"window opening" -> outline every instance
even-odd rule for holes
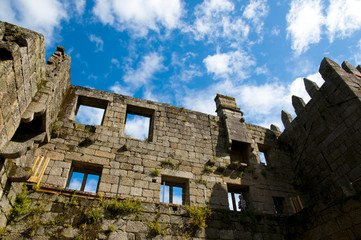
[[[93,98],[82,96],[78,96],[78,101],[76,109],[75,120],[79,123],[89,125],[102,125],[104,119],[105,111],[107,107],[108,103],[108,101],[100,99]]]
[[[127,109],[125,123],[124,132],[124,136],[129,137],[136,138],[145,141],[149,142],[153,140],[153,128],[154,114],[154,110],[152,109],[145,108],[131,105],[127,105]]]
[[[160,196],[160,201],[164,203],[169,203],[183,205],[187,202],[186,199],[187,194],[186,193],[187,188],[188,190],[187,183],[187,179],[176,178],[168,177],[162,177]]]
[[[267,167],[267,162],[265,157],[265,153],[260,151],[259,153],[260,157],[261,164],[262,163],[264,163]]]
[[[74,162],[70,172],[68,181],[67,186],[68,189],[96,193],[98,188],[100,178],[102,169],[101,166],[88,165],[76,163],[75,165]]]
[[[102,125],[103,118],[105,110],[103,109],[81,105],[80,104],[79,108],[78,112],[77,112],[75,120],[79,123],[85,124],[88,125]]]
[[[282,197],[273,197],[274,207],[276,215],[277,214],[283,214],[284,206],[284,198]]]
[[[267,167],[267,164],[268,154],[267,154],[269,147],[266,146],[261,144],[258,144],[259,154],[260,158],[260,162],[265,164]]]
[[[251,147],[249,143],[241,142],[233,140],[232,141],[231,150],[230,154],[231,162],[235,163],[244,164],[244,166],[247,166],[248,162],[249,155],[250,151],[250,147]]]
[[[248,206],[247,205],[248,191],[248,187],[246,186],[235,185],[231,184],[227,184],[228,192],[228,197],[229,209],[232,211],[238,211],[240,212],[245,211]]]
[[[149,117],[146,117],[138,115],[130,114],[128,112],[126,119],[126,123],[125,127],[124,134],[127,137],[131,137],[143,140],[144,141],[148,140],[149,133],[150,119]]]

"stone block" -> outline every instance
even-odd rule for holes
[[[142,188],[138,187],[131,187],[130,190],[130,194],[133,196],[142,196]]]

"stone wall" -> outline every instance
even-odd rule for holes
[[[34,161],[34,153],[39,144],[50,141],[50,134],[49,130],[57,116],[65,94],[70,84],[70,57],[66,55],[63,47],[58,47],[57,51],[50,57],[47,64],[45,64],[45,43],[42,35],[8,23],[0,22],[0,174],[1,178],[0,187],[1,210],[0,215],[0,225],[5,225],[6,217],[20,189],[18,182],[26,181],[31,173],[30,168]]]
[[[45,42],[43,36],[32,31],[4,22],[0,22],[0,51],[1,55],[0,62],[0,113],[0,150],[6,142],[10,141],[20,123],[22,115],[25,111],[38,91],[39,85],[45,78],[45,67],[44,63],[45,57]]]
[[[361,184],[360,151],[361,147],[360,88],[360,66],[356,68],[345,62],[340,66],[328,59],[322,60],[320,72],[325,81],[321,88],[305,78],[305,86],[312,100],[306,105],[300,97],[293,96],[292,100],[297,116],[294,121],[288,112],[282,112],[282,119],[286,129],[281,133],[278,127],[271,125],[270,129],[247,123],[234,98],[217,94],[215,99],[217,116],[209,115],[165,104],[77,86],[70,86],[70,58],[60,45],[45,65],[44,40],[40,34],[0,21],[0,176],[0,219],[1,233],[7,238],[72,238],[80,235],[103,239],[142,239],[148,237],[175,239],[189,238],[202,239],[322,239],[328,234],[328,238],[341,239],[352,239],[360,236],[359,200]],[[121,199],[130,198],[143,202],[143,217],[115,215],[99,200],[104,197],[109,200],[116,197]],[[129,113],[149,118],[150,125],[147,139],[141,140],[124,134]],[[195,207],[208,206],[213,212],[208,222],[209,227],[195,232],[188,228],[190,219],[186,209],[190,206]],[[81,105],[104,109],[103,121],[98,125],[85,125],[75,120]],[[170,189],[181,188],[181,205],[169,204],[161,193],[166,184]],[[243,193],[248,209],[242,212],[229,211],[230,206],[236,207],[239,193]],[[295,215],[289,200],[299,195],[305,208]],[[76,187],[71,186],[74,174],[83,174],[82,183]],[[24,195],[21,189],[24,182],[33,182],[33,190]],[[98,178],[95,189],[88,190],[87,176]],[[149,236],[150,223],[160,229],[161,236]],[[32,204],[21,211],[19,203],[24,202]],[[260,152],[264,153],[267,163],[261,163]],[[44,174],[37,178],[37,169],[44,170]],[[29,169],[40,161],[42,165]],[[12,221],[12,225],[6,225],[8,220]]]
[[[361,235],[361,202],[360,193],[351,197],[340,198],[327,205],[320,203],[314,205],[289,218],[287,226],[288,234],[284,236],[287,239],[301,240],[302,239],[313,240],[330,239],[334,240],[343,239],[359,239]]]
[[[299,180],[299,186],[302,191],[306,205],[311,205],[320,200],[325,202],[345,196],[351,196],[360,191],[361,167],[360,161],[361,157],[361,110],[360,72],[345,61],[341,67],[329,59],[325,58],[320,65],[320,72],[325,82],[320,88],[310,80],[305,79],[306,89],[311,97],[310,101],[305,105],[302,99],[294,96],[292,100],[297,116],[292,122],[290,117],[283,111],[283,120],[285,124],[285,129],[279,139],[290,145],[293,151],[292,165]]]
[[[237,188],[246,192],[248,204],[258,212],[263,213],[274,214],[273,196],[284,198],[284,214],[291,214],[292,212],[288,198],[296,196],[296,192],[291,184],[292,172],[282,173],[284,169],[290,169],[287,149],[280,145],[277,139],[279,132],[248,124],[244,128],[251,142],[246,166],[241,167],[232,161],[228,147],[223,118],[192,111],[164,104],[76,86],[72,86],[63,107],[63,111],[54,125],[53,138],[49,143],[39,147],[35,155],[47,157],[51,159],[42,181],[46,185],[64,188],[67,187],[72,165],[86,167],[87,165],[99,167],[101,174],[98,193],[115,196],[117,192],[121,196],[157,202],[161,201],[161,189],[162,179],[169,181],[180,181],[184,183],[184,203],[196,206],[201,206],[208,204],[212,207],[229,208],[228,197],[228,188]],[[146,111],[151,113],[151,127],[152,137],[145,141],[123,135],[127,110],[130,106],[141,114]],[[74,122],[78,101],[93,105],[105,100],[105,111],[102,125],[89,126]],[[258,150],[259,146],[266,147],[268,155],[268,165],[261,164]],[[159,176],[154,176],[153,171],[159,169]],[[164,163],[168,161],[172,162],[173,166]]]
[[[129,212],[125,209],[115,212],[110,199],[104,196],[100,197],[94,194],[81,195],[83,194],[74,195],[72,192],[49,188],[36,191],[28,189],[26,200],[17,206],[27,206],[26,210],[14,212],[12,216],[11,223],[2,234],[3,239],[122,239],[246,239],[273,239],[282,240],[285,232],[285,219],[268,215],[259,215],[252,212],[239,213],[217,209],[212,209],[210,213],[206,215],[204,223],[192,221],[198,219],[190,216],[189,212],[185,206],[160,204],[144,201],[136,203],[132,200],[128,204],[128,208],[134,210]],[[123,203],[128,200],[119,199],[117,203]]]

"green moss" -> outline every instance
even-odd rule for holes
[[[223,95],[219,94],[217,94],[218,97],[223,98],[230,100],[235,101],[235,98]]]

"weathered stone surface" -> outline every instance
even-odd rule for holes
[[[281,118],[285,128],[287,128],[291,126],[292,118],[291,114],[290,114],[287,112],[283,110],[282,110],[281,114]]]
[[[99,231],[98,239],[148,239],[148,220],[158,219],[163,235],[158,235],[154,239],[173,239],[189,220],[186,209],[172,204],[160,204],[164,195],[179,188],[182,196],[173,196],[173,202],[196,206],[208,205],[212,209],[223,209],[223,214],[213,214],[207,229],[198,232],[193,239],[283,239],[291,236],[295,239],[324,239],[333,236],[337,238],[358,236],[356,227],[360,222],[358,201],[347,199],[342,203],[335,200],[342,196],[357,197],[361,191],[360,174],[360,123],[361,94],[358,70],[346,62],[340,66],[326,58],[321,63],[320,72],[326,82],[319,88],[314,82],[304,79],[305,87],[312,99],[306,105],[301,98],[293,96],[292,101],[297,117],[293,120],[289,113],[282,111],[282,119],[285,129],[282,134],[276,125],[271,125],[271,130],[246,122],[234,98],[221,95],[216,96],[217,117],[164,104],[77,86],[70,86],[70,58],[60,45],[45,65],[44,37],[40,35],[13,25],[0,22],[0,129],[1,174],[0,194],[1,202],[0,223],[4,222],[21,188],[22,183],[9,181],[26,181],[27,173],[20,170],[10,174],[9,162],[13,162],[19,166],[32,166],[35,156],[43,156],[51,159],[44,173],[41,188],[47,187],[50,192],[63,190],[69,186],[73,176],[98,176],[96,192],[107,197],[126,197],[144,201],[143,217],[123,216],[102,223],[106,229],[114,224],[114,231]],[[230,202],[238,203],[237,196],[241,191],[245,197],[248,207],[256,212],[260,233],[252,234],[238,222],[244,215],[227,211]],[[150,123],[148,139],[142,140],[124,136],[127,113],[149,117]],[[76,111],[81,104],[105,109],[102,125],[91,126],[75,122]],[[72,196],[53,198],[37,192],[32,197],[57,202],[46,204],[44,218],[50,221],[64,211],[62,204]],[[307,223],[298,223],[286,229],[284,221],[292,220],[293,210],[289,199],[299,195],[305,209],[300,214],[307,214]],[[26,121],[37,125],[39,131],[22,143],[9,142],[13,137],[24,138],[23,127]],[[72,238],[81,232],[72,222],[81,220],[67,219],[69,226],[61,231]],[[19,223],[18,228],[7,227],[15,239],[26,230],[25,224]],[[46,239],[54,233],[41,226],[35,233],[38,239]],[[85,197],[78,201],[94,207],[98,200],[89,200],[85,198],[96,198],[96,194],[82,193]],[[264,153],[268,165],[260,164],[259,149]],[[83,178],[83,192],[89,187]],[[162,190],[164,183],[170,191]],[[275,215],[275,208],[282,216]]]
[[[293,95],[292,98],[292,104],[294,108],[297,115],[302,112],[305,106],[305,103],[302,98]]]
[[[27,168],[16,166],[17,165],[13,166],[10,172],[9,176],[9,180],[13,182],[23,182],[27,181],[30,177],[32,172],[30,168]]]

